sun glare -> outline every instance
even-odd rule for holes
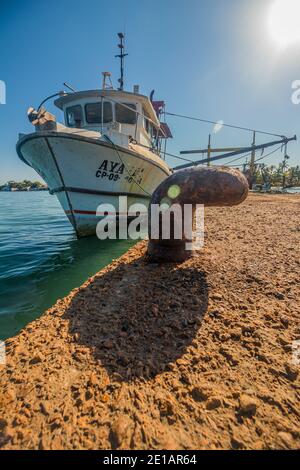
[[[268,23],[270,33],[275,42],[281,47],[285,47],[300,42],[300,0],[274,0],[270,9]]]

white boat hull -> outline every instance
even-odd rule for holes
[[[62,207],[76,231],[78,237],[95,235],[97,223],[106,215],[106,211],[97,213],[97,208],[102,204],[111,204],[115,209],[117,217],[125,215],[119,208],[119,196],[127,196],[128,207],[136,203],[142,203],[147,207],[153,192],[162,181],[171,173],[165,162],[152,152],[148,152],[148,156],[101,140],[63,133],[50,131],[31,134],[21,138],[16,146],[20,158],[26,163],[35,169],[40,176],[45,180],[52,194],[56,194]]]

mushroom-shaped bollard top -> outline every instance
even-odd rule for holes
[[[182,261],[194,255],[193,249],[186,250],[186,241],[192,242],[192,240],[186,237],[183,228],[181,239],[174,237],[174,228],[178,223],[184,225],[184,221],[180,221],[176,220],[176,211],[170,211],[170,236],[167,240],[163,236],[163,226],[162,228],[163,217],[159,218],[158,237],[153,237],[153,219],[151,216],[154,209],[158,205],[171,208],[170,207],[178,204],[182,209],[184,215],[184,206],[190,204],[194,213],[197,204],[207,206],[231,206],[238,205],[246,199],[249,189],[246,177],[238,170],[221,166],[209,167],[198,166],[175,172],[160,184],[153,194],[149,208],[149,234],[148,255],[150,261],[167,262],[175,262]]]

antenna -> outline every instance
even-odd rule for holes
[[[118,81],[120,85],[119,88],[120,91],[123,91],[124,87],[124,58],[129,55],[125,53],[124,54],[125,46],[125,37],[123,33],[118,33],[118,36],[120,40],[120,42],[118,45],[118,46],[120,50],[120,54],[114,56],[120,58],[120,69],[121,73],[120,78]]]
[[[64,82],[63,85],[73,92],[75,93],[76,91],[73,87],[66,82]]]

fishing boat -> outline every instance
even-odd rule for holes
[[[141,203],[147,208],[153,192],[161,182],[171,174],[171,170],[163,158],[167,140],[173,136],[166,122],[162,122],[165,103],[161,101],[153,101],[153,91],[149,97],[139,93],[139,86],[135,85],[132,92],[124,91],[124,61],[125,55],[124,34],[118,33],[119,39],[121,73],[118,90],[113,88],[110,72],[103,72],[102,88],[98,90],[78,91],[68,85],[69,92],[60,92],[46,98],[37,109],[29,108],[28,113],[29,120],[35,127],[35,132],[20,136],[17,145],[17,152],[21,160],[36,170],[39,175],[46,181],[51,194],[55,194],[79,237],[94,235],[98,221],[110,214],[110,208],[114,208],[110,215],[117,218],[125,216],[130,220],[132,214],[126,210],[122,212],[119,206],[119,196],[127,196],[127,207]],[[64,124],[57,123],[55,116],[47,111],[44,106],[46,101],[54,98],[56,107],[64,113]],[[100,205],[108,209],[102,212],[96,210]]]
[[[126,56],[123,33],[118,33],[119,41],[120,76],[118,89],[114,89],[110,72],[103,72],[102,88],[97,90],[77,91],[69,85],[64,83],[68,90],[53,94],[43,100],[38,109],[28,108],[28,118],[35,127],[35,132],[26,135],[20,134],[17,146],[17,152],[21,160],[36,170],[39,175],[45,180],[51,194],[55,194],[79,237],[94,235],[99,221],[110,217],[118,221],[124,216],[128,222],[141,212],[141,206],[146,214],[153,193],[160,184],[174,172],[194,166],[211,164],[218,160],[233,158],[227,165],[239,160],[238,155],[251,155],[250,164],[244,164],[244,171],[251,189],[255,181],[256,162],[268,157],[272,152],[256,160],[256,152],[275,146],[284,150],[287,159],[287,146],[289,142],[296,140],[296,136],[289,138],[283,135],[232,125],[204,119],[167,112],[164,101],[155,101],[153,91],[149,97],[139,93],[139,86],[135,85],[132,92],[124,91],[124,60]],[[253,134],[252,144],[244,147],[212,148],[210,134],[207,148],[180,151],[180,156],[167,153],[167,140],[173,137],[169,127],[165,120],[167,115],[214,125],[217,129],[224,126]],[[56,122],[56,117],[45,109],[44,104],[51,99],[55,99],[54,104],[64,115],[64,124]],[[165,160],[166,155],[185,161],[180,165],[170,169]],[[276,137],[273,141],[257,145],[256,138],[258,134]],[[203,155],[200,160],[189,160],[186,155]],[[121,201],[122,196],[127,197],[125,206]]]

